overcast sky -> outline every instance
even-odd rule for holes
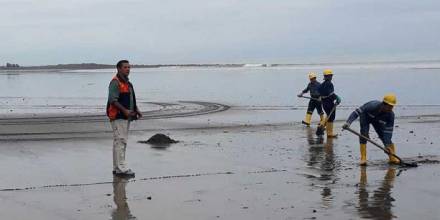
[[[29,65],[88,62],[105,63],[115,63],[118,59],[126,58],[135,63],[152,64],[167,63],[282,63],[389,60],[440,59],[440,0],[263,0],[71,0],[67,1],[55,0],[0,0],[0,66],[7,62]]]

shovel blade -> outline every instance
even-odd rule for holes
[[[324,127],[320,126],[318,126],[316,132],[315,132],[317,136],[321,136],[324,135]]]
[[[405,162],[401,162],[401,164],[399,165],[406,167],[418,167],[418,164],[414,162],[410,163]]]

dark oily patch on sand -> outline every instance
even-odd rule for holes
[[[419,161],[416,163],[425,164],[439,164],[440,162],[439,160],[424,159],[424,160]]]
[[[437,156],[418,156],[417,163],[424,164],[440,164],[440,158]]]
[[[174,143],[178,143],[180,141],[177,141],[164,134],[158,133],[149,138],[148,140],[144,141],[138,141],[138,143],[150,144],[156,146],[166,146]]]
[[[407,157],[401,159],[405,162],[403,163],[416,164],[440,164],[440,156],[430,155],[424,155],[426,156]],[[367,166],[370,167],[376,167],[380,169],[386,169],[391,166],[394,167],[398,167],[402,165],[398,164],[388,164],[388,160],[369,160]],[[407,168],[412,166],[401,166]],[[358,163],[353,163],[354,166]]]
[[[414,158],[408,158],[404,159],[405,161],[414,162],[420,164],[440,164],[440,156],[433,155],[429,155],[421,156],[421,155]]]

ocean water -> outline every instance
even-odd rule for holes
[[[215,68],[133,68],[130,75],[130,79],[134,85],[138,99],[142,102],[206,101],[222,103],[233,106],[285,106],[294,107],[307,105],[307,100],[295,97],[308,83],[307,73],[312,70],[318,73],[318,80],[322,82],[322,71],[326,66],[308,65],[297,65],[299,66],[267,67]],[[80,113],[103,113],[107,97],[107,86],[115,72],[113,68],[104,70],[52,71],[21,72],[17,71],[0,73],[0,114],[43,113],[69,112]],[[432,108],[436,110],[440,104],[439,88],[440,78],[440,62],[436,65],[419,63],[411,63],[404,65],[391,64],[387,65],[368,64],[358,65],[344,65],[330,66],[334,72],[334,79],[335,91],[342,99],[342,106],[351,108],[373,99],[380,99],[386,92],[393,92],[397,94],[399,107],[404,108],[416,107],[421,109]]]

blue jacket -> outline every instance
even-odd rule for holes
[[[320,94],[318,91],[318,87],[319,88],[321,84],[319,82],[315,81],[314,82],[310,82],[307,86],[302,92],[302,93],[306,93],[310,91],[310,96],[314,98],[319,98]]]
[[[329,101],[333,102],[336,99],[338,99],[337,95],[334,92],[334,87],[331,81],[329,81],[325,80],[318,88],[318,92],[320,95],[323,101]]]
[[[369,124],[374,123],[379,126],[379,128],[382,134],[382,141],[386,144],[390,144],[393,142],[391,141],[393,130],[394,124],[394,120],[395,116],[393,112],[381,112],[380,109],[382,105],[381,101],[374,100],[366,103],[359,108],[352,112],[346,122],[350,124],[360,116],[361,127]]]

